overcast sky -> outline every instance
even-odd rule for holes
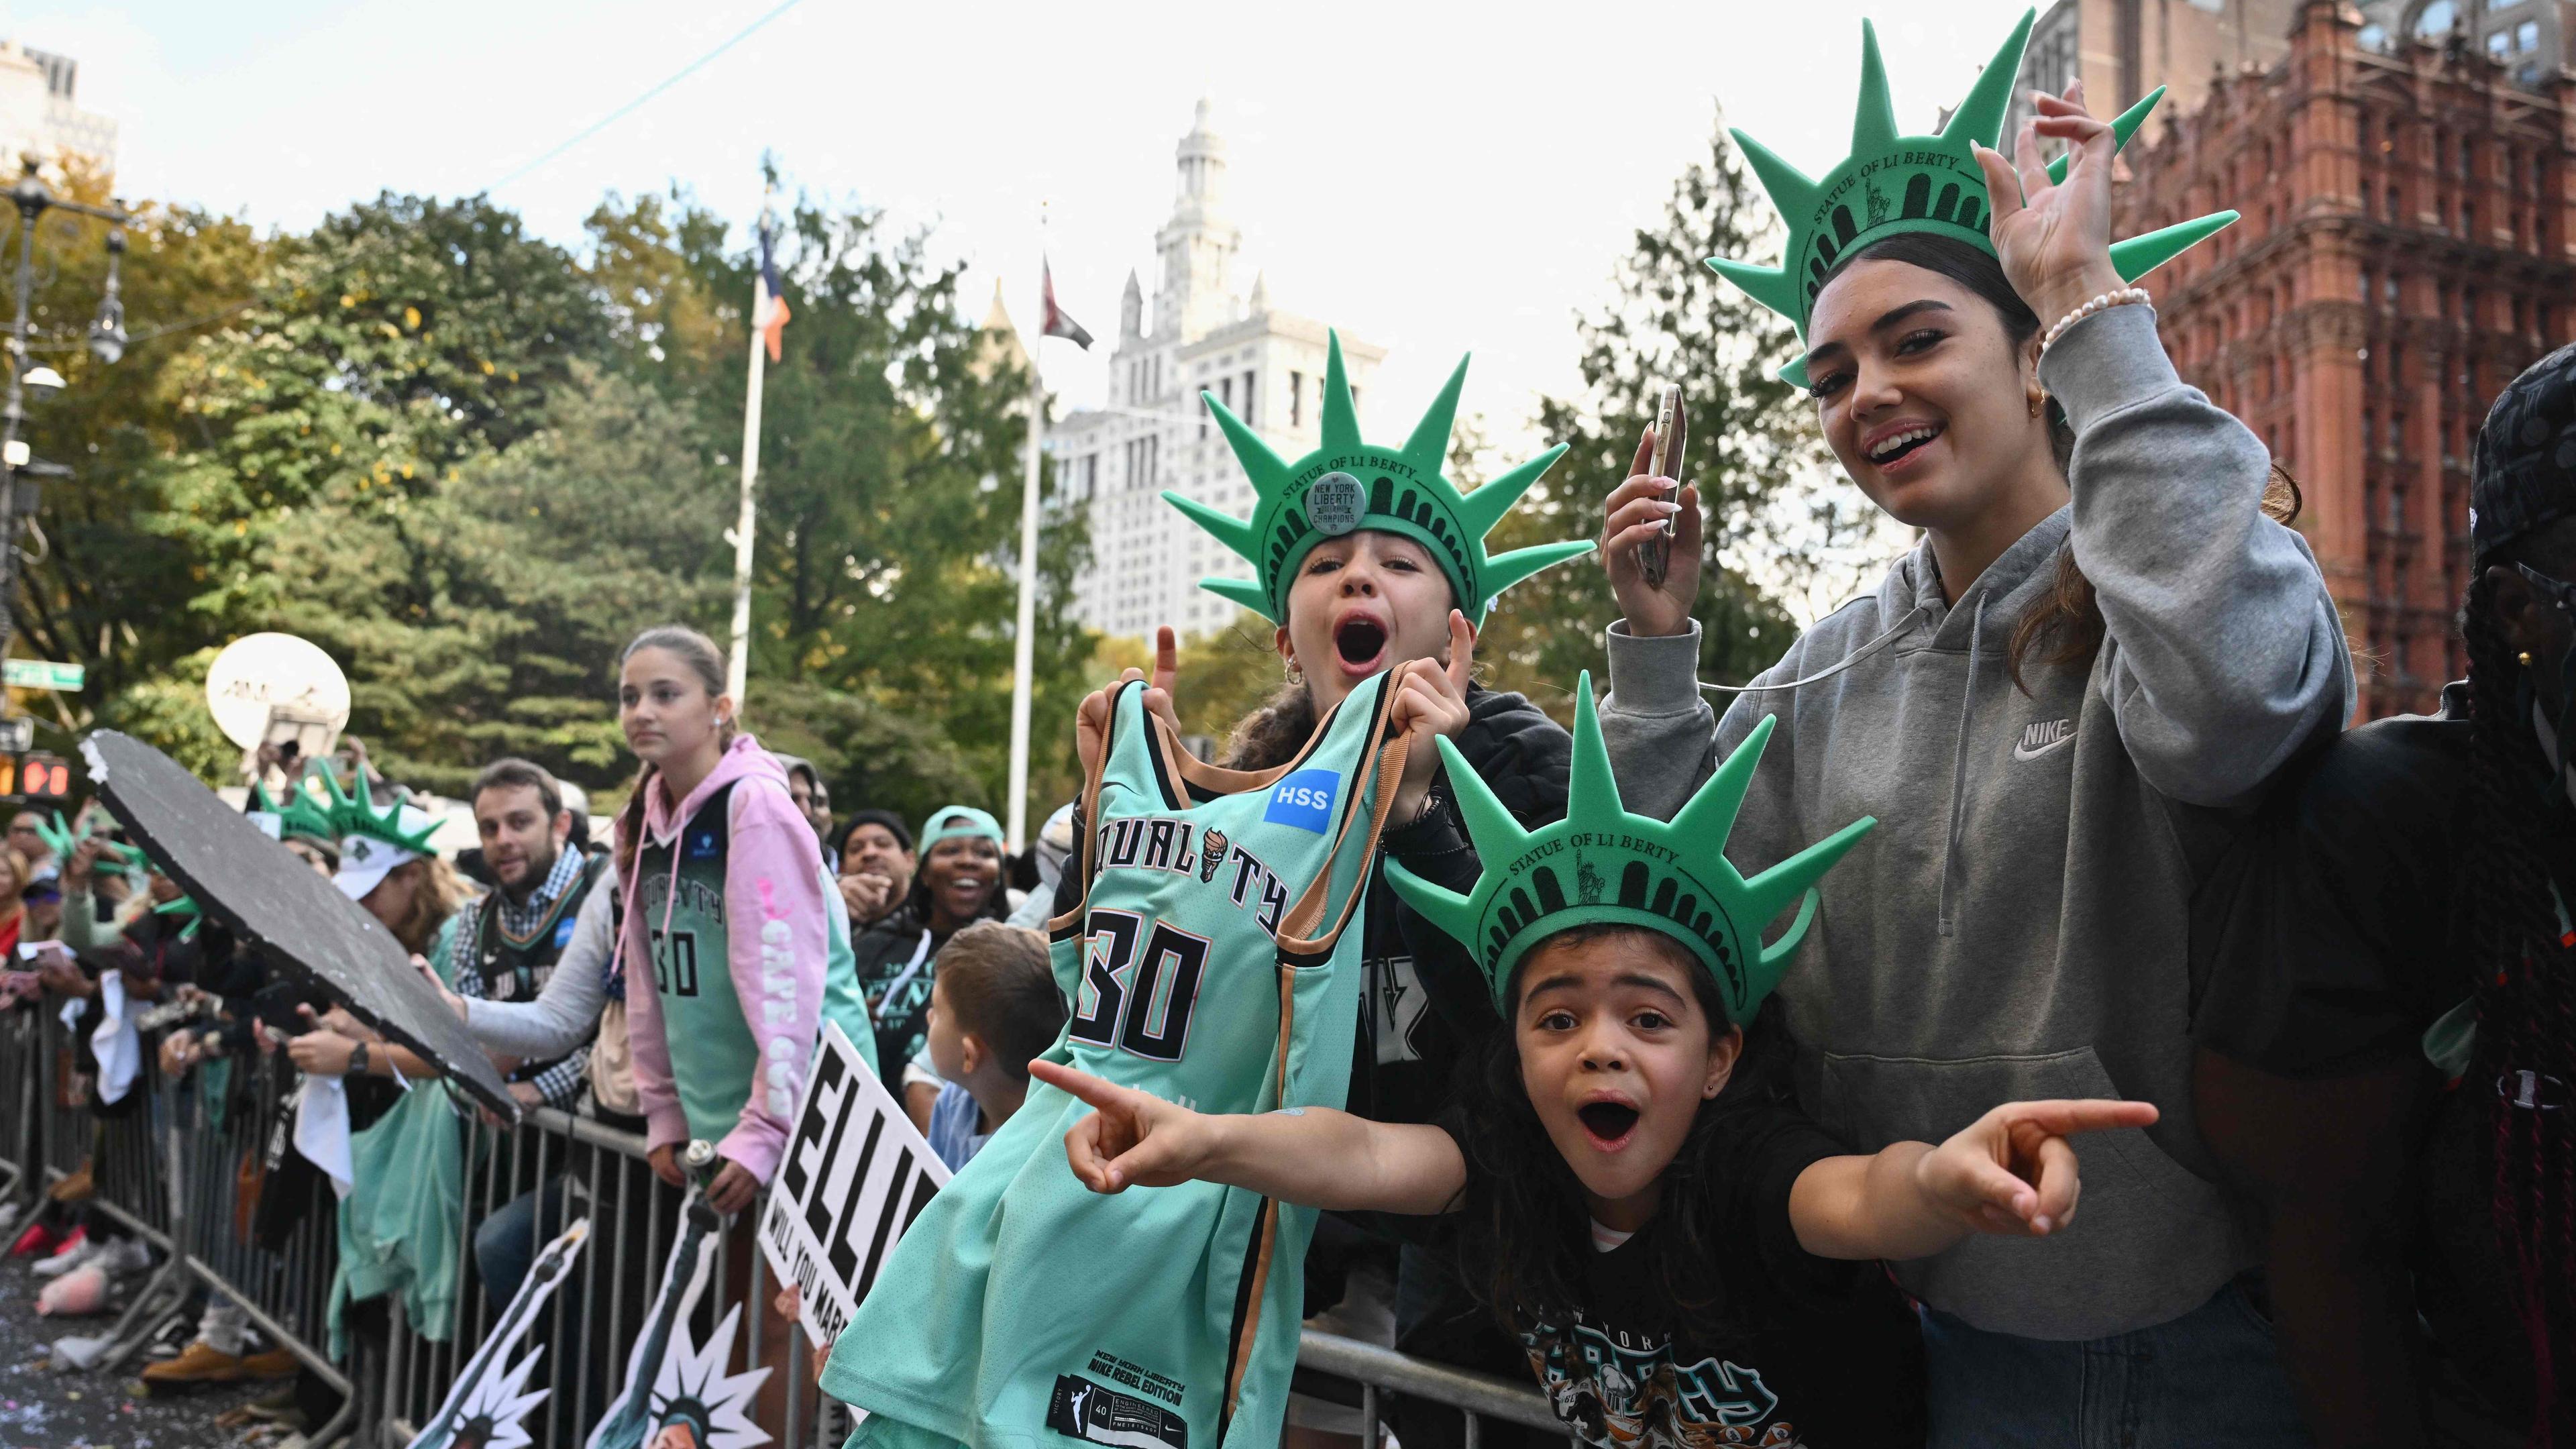
[[[1304,0],[1292,5],[869,4],[807,0],[616,125],[495,193],[545,237],[579,247],[581,219],[605,191],[657,191],[677,180],[741,226],[758,210],[758,155],[773,149],[793,185],[933,227],[939,252],[969,262],[969,308],[980,316],[997,277],[1024,326],[1034,305],[1039,199],[1052,202],[1050,245],[1061,303],[1104,342],[1088,356],[1048,343],[1047,380],[1067,402],[1098,399],[1126,272],[1153,286],[1152,234],[1172,208],[1174,146],[1203,92],[1232,151],[1231,201],[1246,238],[1240,287],[1265,270],[1274,303],[1393,347],[1372,413],[1406,426],[1463,350],[1478,354],[1466,405],[1513,433],[1539,392],[1573,384],[1574,313],[1601,300],[1633,230],[1659,217],[1674,177],[1705,150],[1716,108],[1814,175],[1843,155],[1856,87],[1860,14],[1876,11],[1902,122],[1928,131],[1937,106],[1955,102],[2022,9],[2015,0],[1858,4],[1854,0],[1508,7]],[[384,189],[455,196],[481,190],[629,101],[774,7],[778,0],[446,0],[434,5],[378,0],[18,0],[0,5],[0,32],[80,60],[80,102],[121,122],[119,188],[130,197],[188,200],[289,229]]]

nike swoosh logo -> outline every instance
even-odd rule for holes
[[[2017,761],[2029,761],[2056,750],[2072,742],[2074,734],[2070,732],[2034,749],[2023,743],[2017,743],[2012,753],[2013,759]]]

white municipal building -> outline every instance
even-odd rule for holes
[[[1156,237],[1160,271],[1148,327],[1143,291],[1133,271],[1126,283],[1105,406],[1066,415],[1048,433],[1065,505],[1088,509],[1093,563],[1075,582],[1074,617],[1112,636],[1145,636],[1164,623],[1187,635],[1219,628],[1235,618],[1235,605],[1196,587],[1201,576],[1250,577],[1251,569],[1158,496],[1167,487],[1242,517],[1252,510],[1252,492],[1198,396],[1212,392],[1288,459],[1316,448],[1327,343],[1325,323],[1273,309],[1258,274],[1247,296],[1233,290],[1232,275],[1242,239],[1225,208],[1226,147],[1209,128],[1209,102],[1201,100],[1191,129],[1178,143],[1175,209]],[[1362,418],[1366,419],[1374,373],[1386,350],[1342,332],[1344,358]]]

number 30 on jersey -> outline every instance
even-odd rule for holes
[[[1180,1061],[1186,1048],[1191,1015],[1201,985],[1210,945],[1208,939],[1130,912],[1101,908],[1089,912],[1090,933],[1085,940],[1085,973],[1068,1033],[1070,1039],[1117,1047],[1139,1057],[1160,1061]]]

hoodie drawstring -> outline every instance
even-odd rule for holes
[[[1954,934],[1951,907],[1953,881],[1958,868],[1958,846],[1964,828],[1963,805],[1966,758],[1982,641],[1982,621],[1989,592],[1980,593],[1973,613],[1967,674],[1955,742],[1952,789],[1949,804],[1947,836],[1938,899],[1938,934],[1945,938]]]
[[[1925,606],[1919,604],[1876,638],[1861,646],[1837,664],[1804,678],[1766,685],[1730,686],[1700,682],[1697,687],[1701,692],[1734,695],[1792,690],[1816,683],[1852,668],[1897,639],[1931,611]]]

